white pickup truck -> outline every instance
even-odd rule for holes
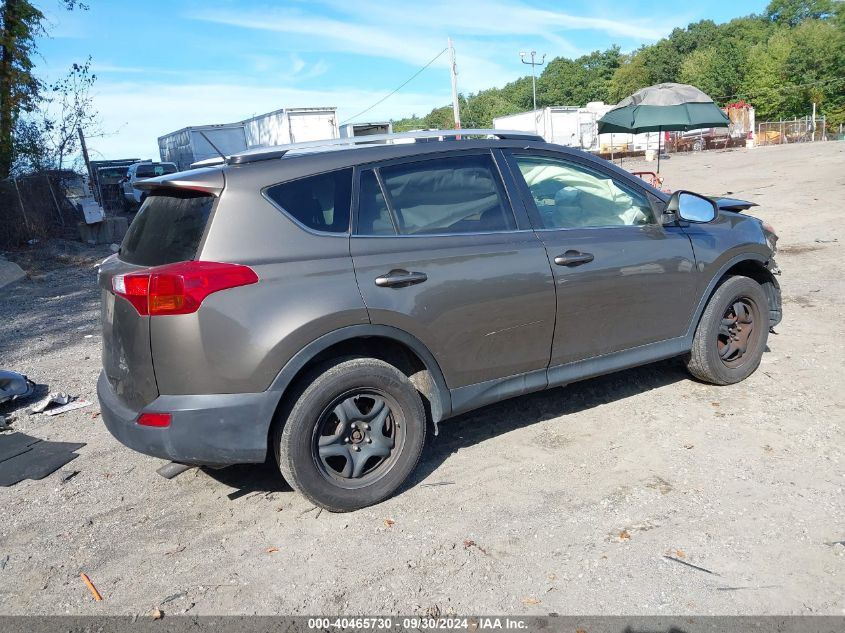
[[[147,194],[136,188],[135,183],[139,181],[163,175],[175,173],[177,170],[175,163],[169,162],[162,162],[142,161],[129,166],[125,177],[121,184],[125,209],[130,210],[139,207],[143,202]]]

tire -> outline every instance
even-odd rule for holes
[[[700,140],[696,140],[692,146],[692,150],[695,152],[699,152],[703,150],[704,148],[704,143]]]
[[[694,377],[711,384],[724,385],[740,382],[753,373],[758,367],[767,343],[769,327],[769,310],[767,297],[762,287],[754,280],[741,276],[735,276],[726,279],[715,291],[706,306],[695,333],[691,350],[687,358],[687,368]]]
[[[317,367],[301,381],[276,429],[274,445],[280,471],[290,485],[315,504],[332,512],[343,512],[359,509],[382,501],[391,496],[405,481],[417,465],[425,442],[426,418],[421,398],[409,379],[392,365],[373,358],[347,358],[332,361]]]

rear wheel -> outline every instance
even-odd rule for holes
[[[420,396],[407,377],[395,367],[377,359],[356,358],[336,361],[317,367],[301,384],[284,422],[277,431],[275,445],[279,467],[288,483],[317,505],[332,511],[349,511],[377,503],[392,495],[408,477],[418,462],[425,441],[426,421]]]
[[[719,385],[732,384],[743,380],[757,369],[767,342],[769,326],[768,302],[762,287],[755,281],[747,277],[737,276],[728,279],[717,288],[704,310],[693,340],[692,348],[687,360],[687,367],[692,375],[704,381]]]

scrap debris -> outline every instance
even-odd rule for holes
[[[692,564],[674,556],[668,555],[662,556],[666,559],[709,574],[720,576],[720,574],[699,566]]]
[[[51,474],[77,457],[76,451],[86,445],[82,443],[49,442],[17,432],[5,437],[0,448],[0,485],[5,487],[13,485],[25,479],[39,480]]]
[[[0,370],[0,404],[22,398],[26,398],[30,396],[34,393],[36,385],[24,375],[16,372],[4,370]]]
[[[65,405],[71,402],[71,398],[67,393],[61,392],[51,392],[50,394],[30,408],[30,414],[44,413],[48,407],[54,404],[61,406]]]
[[[76,396],[72,396],[63,392],[53,392],[30,408],[30,414],[42,414],[50,416],[58,415],[73,410],[82,408],[93,404],[88,400],[78,400]],[[53,405],[59,405],[54,408]]]
[[[53,408],[43,412],[44,415],[51,416],[59,415],[68,411],[74,410],[90,406],[92,403],[86,400],[75,400],[65,405],[54,409]]]
[[[88,576],[84,573],[80,573],[81,578],[88,588],[92,595],[95,601],[102,601],[103,598]]]

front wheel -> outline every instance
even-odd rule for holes
[[[285,419],[276,432],[276,455],[281,472],[289,484],[318,506],[337,512],[354,510],[380,502],[394,493],[416,467],[424,444],[426,429],[426,420],[421,398],[408,378],[392,365],[373,358],[353,358],[328,363],[316,368],[303,381]]]
[[[693,340],[692,348],[687,359],[687,367],[692,375],[706,382],[719,385],[733,384],[742,381],[755,371],[759,364],[766,346],[769,327],[769,314],[767,298],[762,286],[748,277],[736,276],[728,279],[717,288],[704,310]]]

